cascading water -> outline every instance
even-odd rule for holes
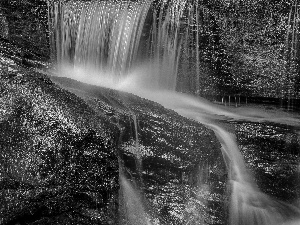
[[[141,155],[139,143],[138,130],[138,123],[136,115],[133,115],[134,128],[135,134],[135,152],[137,163],[137,167],[138,171],[142,171],[142,166],[141,157],[142,157]],[[142,179],[142,176],[141,177]]]
[[[108,70],[118,76],[125,73],[127,69],[131,66],[137,54],[139,42],[146,17],[151,1],[147,0],[139,1],[85,1],[49,2],[50,25],[54,31],[51,36],[51,41],[55,43],[53,50],[55,56],[60,64],[70,64],[76,66],[93,68],[99,70]]]
[[[120,199],[121,197],[120,204],[120,211],[122,212],[120,224],[137,225],[151,225],[151,221],[150,223],[151,218],[150,217],[146,212],[142,199],[143,199],[140,193],[139,188],[135,187],[136,185],[133,184],[130,180],[125,177],[125,175],[121,174],[120,177]]]
[[[201,101],[190,96],[168,91],[157,91],[154,93],[150,90],[142,90],[138,87],[135,88],[127,83],[125,85],[121,84],[120,89],[130,92],[159,103],[166,107],[175,111],[179,114],[197,121],[205,125],[213,130],[221,143],[224,159],[227,163],[230,174],[231,192],[229,225],[268,225],[272,224],[277,225],[291,225],[300,223],[300,210],[296,207],[276,200],[268,196],[260,191],[255,183],[254,179],[246,168],[241,154],[234,136],[227,131],[219,124],[218,120],[223,120],[224,116],[234,119],[249,119],[253,121],[262,119],[263,118],[248,117],[239,115],[224,111],[204,101]],[[268,118],[263,119],[268,120]]]
[[[84,69],[89,71],[89,76],[76,79],[83,79],[87,82],[94,83],[95,80],[99,80],[99,71],[115,81],[124,78],[133,68],[142,63],[150,64],[150,69],[152,70],[151,83],[162,88],[175,89],[176,85],[176,76],[178,68],[180,49],[180,19],[184,11],[185,1],[177,0],[173,2],[163,1],[156,7],[151,7],[153,0],[127,1],[113,0],[115,1],[82,1],[76,0],[67,2],[55,1],[48,1],[50,31],[50,40],[52,48],[52,54],[53,60],[57,62],[58,67],[64,71],[64,73],[72,68],[76,70]],[[143,29],[149,29],[144,32],[150,37],[143,37]],[[149,16],[150,7],[153,12],[153,16]],[[151,27],[148,25],[151,21]],[[96,74],[91,72],[97,71]],[[160,76],[163,72],[164,76]]]
[[[259,191],[253,177],[247,170],[234,136],[225,130],[218,122],[227,118],[257,121],[268,118],[259,118],[230,112],[224,108],[217,107],[203,100],[174,92],[176,83],[181,44],[180,33],[180,20],[188,1],[175,0],[171,1],[161,1],[158,8],[152,6],[158,2],[152,0],[130,1],[113,1],[81,1],[53,2],[49,3],[49,17],[53,32],[50,36],[53,48],[53,53],[57,58],[58,65],[68,70],[62,70],[62,76],[66,76],[86,82],[127,91],[157,102],[170,109],[174,110],[179,114],[197,121],[205,125],[214,131],[222,145],[222,151],[230,172],[231,191],[230,214],[229,225],[284,225],[300,223],[299,217],[300,210],[294,206],[277,201]],[[121,193],[124,202],[123,207],[126,212],[128,224],[151,224],[140,196],[139,187],[136,187],[120,172]],[[153,25],[147,41],[143,40],[143,29],[150,20]],[[136,148],[138,147],[137,121],[133,116],[135,126]],[[139,60],[137,56],[146,56],[143,60]],[[152,11],[152,18],[147,15]]]

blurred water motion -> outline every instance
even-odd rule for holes
[[[172,0],[169,4],[161,2],[161,11],[156,11],[151,8],[152,1],[96,1],[90,2],[70,1],[66,3],[52,3],[50,13],[55,32],[53,36],[53,51],[57,58],[59,66],[71,65],[72,69],[61,70],[61,74],[87,83],[91,83],[132,93],[159,103],[185,117],[198,122],[213,130],[222,146],[221,151],[228,175],[227,199],[222,200],[229,215],[219,217],[226,221],[214,220],[213,207],[215,199],[210,203],[212,198],[211,191],[216,184],[209,181],[208,175],[213,169],[211,161],[207,167],[203,161],[198,166],[198,174],[190,174],[182,173],[182,182],[177,186],[168,182],[155,186],[148,181],[143,177],[151,175],[151,166],[160,164],[164,169],[163,158],[176,163],[177,158],[166,153],[158,157],[156,152],[150,153],[142,160],[141,150],[143,141],[139,141],[137,116],[131,116],[134,122],[133,127],[135,148],[129,146],[126,157],[120,165],[120,170],[130,170],[126,175],[121,174],[121,198],[125,222],[129,224],[158,224],[163,223],[165,217],[174,218],[174,224],[219,224],[242,225],[274,225],[295,224],[300,217],[300,211],[297,204],[299,197],[299,136],[295,136],[295,129],[300,129],[290,125],[298,119],[288,118],[280,121],[280,125],[274,124],[278,117],[270,118],[268,113],[253,113],[230,110],[210,103],[206,100],[174,92],[177,80],[177,70],[180,50],[179,25],[179,20],[185,5]],[[152,30],[148,33],[151,37],[150,45],[145,49],[150,53],[142,61],[138,60],[141,36],[150,8],[154,11],[152,18]],[[143,199],[152,196],[152,208],[159,207],[157,202],[165,196],[159,196],[158,191],[151,193],[153,189],[166,189],[169,197],[178,198],[184,203],[177,208],[171,204],[159,209],[160,213],[151,213],[151,208]],[[271,159],[263,156],[267,151],[276,156],[275,160],[282,166],[278,171],[278,176],[265,181],[261,179],[277,167],[262,165]],[[278,150],[276,140],[282,141],[280,137],[273,134],[281,126],[291,126],[284,134],[286,147],[290,152]],[[242,130],[251,128],[254,123],[257,127],[264,126],[264,134],[258,132],[255,137],[246,130],[248,137],[240,135]],[[165,126],[162,131],[158,129],[149,136],[155,136],[160,145],[168,145],[168,141],[160,135],[171,128]],[[273,181],[284,183],[289,180],[288,185],[275,191],[270,185]],[[185,186],[190,194],[185,195],[182,186],[194,179],[194,185]],[[263,162],[258,163],[257,157],[263,158]],[[292,195],[286,199],[279,195]],[[285,157],[291,157],[285,164]],[[254,139],[262,139],[253,144]],[[263,148],[269,140],[268,148]],[[157,176],[165,176],[155,171]],[[289,163],[295,158],[293,166]],[[173,137],[177,129],[173,129]],[[263,167],[265,171],[258,171]],[[194,197],[188,198],[193,193]],[[199,136],[193,138],[204,138]]]

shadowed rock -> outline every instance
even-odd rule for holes
[[[118,163],[116,151],[119,130],[104,117],[96,112],[77,96],[61,89],[45,76],[21,68],[16,66],[8,68],[7,72],[3,72],[0,78],[0,100],[1,104],[0,119],[1,152],[0,157],[0,169],[1,205],[0,209],[1,219],[1,224],[14,224],[18,223],[25,224],[51,224],[55,223],[64,224],[114,224],[117,207],[118,181]]]
[[[134,196],[139,196],[139,202],[150,218],[159,220],[163,224],[185,224],[187,220],[193,222],[220,224],[225,220],[226,215],[223,203],[227,173],[218,142],[211,131],[198,123],[187,119],[155,103],[130,94],[80,83],[71,79],[50,77],[33,71],[34,67],[24,67],[14,56],[13,48],[8,47],[7,51],[2,49],[3,55],[0,65],[5,69],[1,71],[0,84],[1,101],[0,122],[1,150],[0,189],[2,205],[0,209],[2,217],[1,224],[108,224],[127,223],[135,217],[125,213],[134,212],[128,208],[128,201],[132,201],[123,194],[130,193]],[[119,192],[119,170],[125,184]]]

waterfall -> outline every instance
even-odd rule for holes
[[[258,189],[253,177],[246,167],[234,136],[225,130],[217,121],[225,118],[236,119],[254,120],[258,118],[232,113],[223,108],[215,106],[203,100],[174,92],[177,84],[177,78],[182,42],[182,36],[180,32],[181,22],[188,0],[156,1],[152,0],[128,1],[82,1],[74,0],[72,1],[54,1],[48,2],[49,10],[49,22],[52,32],[50,36],[50,42],[52,46],[52,54],[59,67],[63,67],[67,65],[71,78],[78,79],[84,82],[102,85],[130,92],[145,98],[155,101],[185,117],[195,120],[213,130],[218,138],[222,146],[222,151],[230,172],[231,195],[230,212],[230,225],[277,225],[298,224],[294,217],[299,219],[300,212],[298,208],[276,200],[263,193]],[[127,220],[133,224],[150,224],[145,208],[137,187],[121,174],[121,195],[123,196],[124,208],[128,216]],[[139,154],[139,149],[136,116],[134,120],[137,154]],[[108,84],[103,77],[109,77],[112,83]],[[74,77],[77,72],[80,76]],[[62,76],[67,75],[63,71]],[[143,29],[147,26],[148,30]],[[144,37],[147,33],[148,37]]]
[[[131,71],[143,63],[150,65],[152,73],[151,79],[155,86],[172,90],[176,88],[179,61],[181,48],[180,27],[186,2],[181,0],[171,1],[161,1],[155,5],[153,0],[127,1],[123,0],[105,1],[83,1],[76,0],[72,1],[48,1],[50,40],[52,60],[57,63],[58,68],[71,67],[77,70],[82,68],[94,71],[109,73],[114,82],[124,78]],[[85,77],[81,80],[88,82],[90,77]]]
[[[57,64],[69,64],[78,66],[89,67],[100,70],[108,70],[113,72],[118,76],[125,73],[128,68],[130,68],[136,58],[143,27],[151,2],[146,0],[138,1],[70,1],[66,2],[58,1],[48,2],[50,22],[53,31],[51,36],[52,46],[52,51],[56,58]]]

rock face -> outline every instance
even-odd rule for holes
[[[237,137],[238,142],[246,163],[253,173],[260,190],[269,195],[274,197],[279,200],[294,204],[299,201],[300,191],[300,172],[299,168],[300,156],[300,137],[299,133],[300,128],[296,126],[280,125],[281,124],[263,122],[263,124],[251,122],[233,122]]]
[[[45,59],[48,59],[50,55],[50,51],[48,38],[47,9],[47,5],[46,1],[38,0],[1,0],[0,5],[0,36],[6,39],[15,44],[17,44],[25,49],[33,51],[37,54]]]
[[[47,29],[46,2],[41,0],[1,0],[0,6],[0,172],[0,224],[145,224],[148,220],[153,224],[228,224],[228,208],[227,172],[220,149],[220,145],[212,132],[200,124],[182,117],[175,113],[155,103],[130,94],[83,84],[69,79],[53,77],[36,72],[45,68],[50,54]],[[299,138],[291,128],[287,130],[270,123],[267,128],[259,124],[242,122],[233,124],[241,150],[248,167],[253,171],[260,188],[266,193],[284,201],[292,202],[299,197]],[[267,130],[274,129],[274,135],[261,134],[261,129]]]
[[[73,94],[63,90],[53,83],[49,78],[14,64],[10,61],[12,66],[0,64],[7,69],[1,71],[0,84],[0,134],[1,138],[0,147],[1,151],[0,158],[0,183],[1,191],[0,224],[46,224],[115,224],[117,220],[116,215],[118,199],[118,164],[117,153],[118,128],[109,122],[106,117],[97,113],[82,100]],[[2,57],[3,62],[9,62],[7,58]]]
[[[158,104],[131,94],[85,84],[70,79],[53,77],[37,72],[37,68],[43,69],[46,64],[40,61],[40,57],[32,52],[1,39],[0,44],[0,200],[0,224],[145,224],[148,220],[153,224],[228,224],[228,204],[230,193],[227,187],[227,170],[220,149],[220,145],[212,132],[200,124],[182,117]],[[265,193],[288,203],[294,203],[299,197],[299,137],[293,127],[279,126],[272,123],[231,122],[232,129],[235,133],[247,166],[252,170],[259,187]]]
[[[226,210],[226,190],[227,174],[219,143],[212,132],[199,123],[189,120],[151,101],[129,94],[83,84],[69,79],[52,77],[52,80],[81,98],[93,108],[103,111],[109,119],[120,128],[120,148],[119,152],[120,164],[120,172],[135,189],[144,196],[140,207],[146,207],[150,219],[155,225],[155,218],[162,224],[226,224],[227,220]],[[120,192],[120,220],[125,224],[135,224],[129,216],[122,212],[123,204],[130,205],[127,199]],[[125,207],[124,211],[135,212],[132,208]],[[127,187],[121,186],[121,191]],[[134,217],[139,217],[138,212]]]
[[[184,224],[188,221],[192,224],[225,224],[226,220],[225,196],[227,175],[219,144],[212,132],[200,124],[189,120],[155,103],[133,95],[88,85],[64,78],[49,77],[34,71],[35,66],[44,64],[37,61],[24,60],[32,64],[26,65],[15,53],[23,50],[3,40],[1,44],[0,109],[0,186],[1,200],[0,213],[1,217],[0,224],[132,224],[136,222],[148,220],[162,224]],[[140,215],[135,214],[146,212],[142,220],[137,219]]]
[[[5,16],[4,16],[2,12],[0,12],[0,37],[8,39],[8,23]]]

